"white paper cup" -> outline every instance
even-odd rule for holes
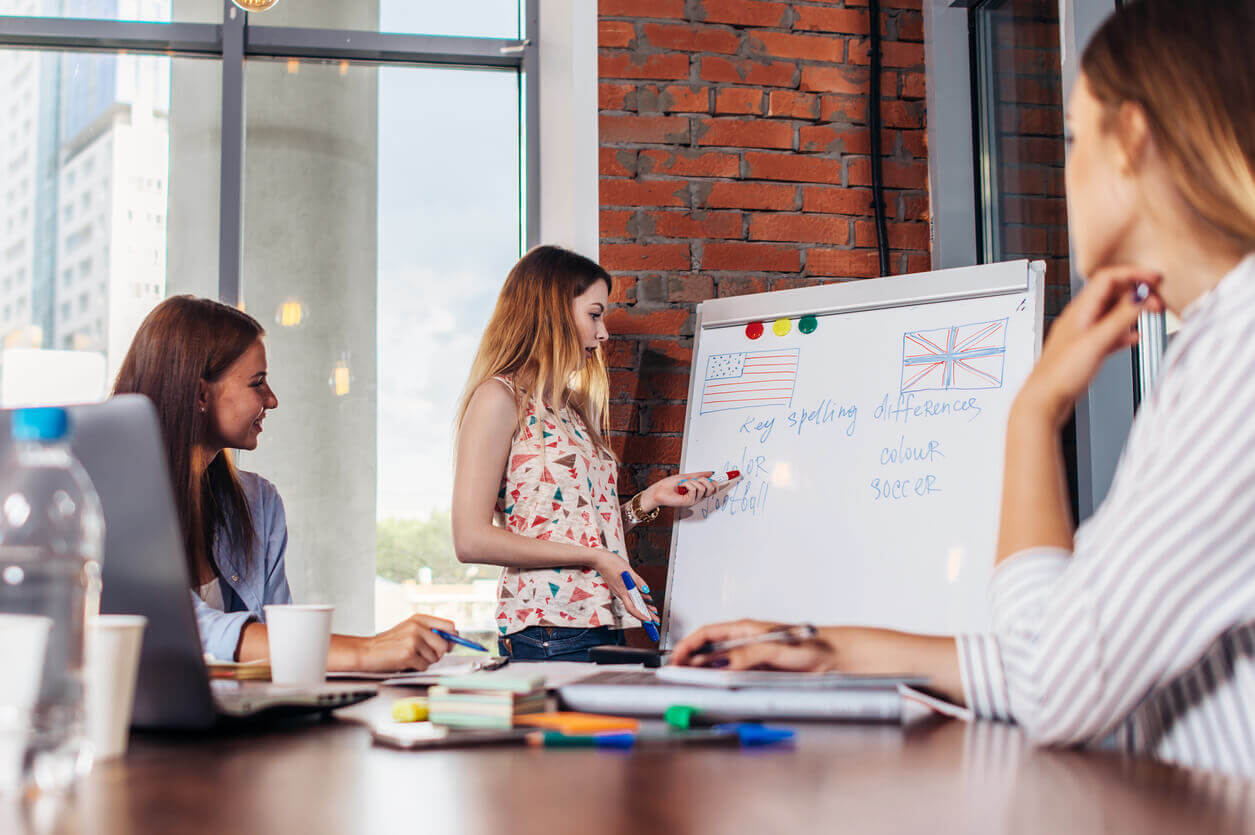
[[[324,682],[326,672],[331,630],[331,622],[334,606],[329,604],[312,604],[300,605],[264,605],[268,635],[271,678],[274,683],[290,685],[316,685]]]
[[[99,615],[87,621],[86,650],[86,710],[89,738],[93,746],[95,760],[100,760],[125,755],[127,746],[141,649],[147,618],[135,615]]]
[[[49,617],[32,615],[0,614],[0,685],[0,794],[21,789],[24,756],[31,725],[31,712],[37,700],[42,679],[48,638],[53,622]]]

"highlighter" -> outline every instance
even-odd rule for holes
[[[628,591],[633,604],[640,611],[648,615],[649,610],[629,571],[622,571],[621,577]],[[642,624],[650,639],[656,643],[659,639],[660,635],[655,623],[647,620]]]

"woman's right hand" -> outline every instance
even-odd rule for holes
[[[406,670],[424,670],[453,648],[451,644],[431,631],[435,628],[457,635],[456,627],[452,621],[428,615],[415,614],[390,629],[372,636],[360,638],[358,650],[359,670],[369,672],[388,672]]]
[[[599,573],[611,591],[623,604],[630,615],[643,622],[657,622],[659,618],[658,611],[653,605],[648,585],[622,558],[608,551],[594,550],[588,566]],[[621,576],[626,571],[632,579],[649,609],[648,613],[640,611],[635,604]]]
[[[673,649],[669,663],[676,665],[697,666],[719,666],[734,670],[760,669],[809,672],[818,671],[832,671],[837,669],[837,651],[821,632],[817,637],[799,642],[765,641],[747,645],[716,654],[697,652],[705,643],[752,637],[784,628],[788,625],[747,619],[705,626],[681,640]]]

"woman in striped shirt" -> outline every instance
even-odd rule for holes
[[[1009,418],[1000,528],[991,594],[994,633],[944,638],[848,627],[829,627],[807,643],[748,645],[716,661],[731,666],[925,673],[936,688],[982,717],[1015,720],[1034,741],[1067,745],[1104,743],[1177,763],[1255,776],[1255,49],[1254,0],[1140,0],[1125,6],[1104,24],[1082,56],[1082,72],[1069,105],[1067,184],[1071,228],[1078,266],[1091,279],[1054,324],[1040,359],[1016,400]],[[1092,517],[1073,533],[1059,432],[1073,406],[1109,354],[1135,344],[1138,313],[1168,308],[1184,323],[1165,358],[1162,380],[1142,403],[1107,499]],[[704,641],[761,633],[774,625],[744,622],[705,627],[676,646],[675,663],[710,663],[717,659],[693,654]]]

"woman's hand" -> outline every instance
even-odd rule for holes
[[[644,490],[641,495],[641,506],[646,513],[657,507],[689,507],[713,495],[721,485],[716,485],[711,479],[713,471],[678,474],[659,480]],[[680,493],[677,489],[682,482],[686,488],[684,493]]]
[[[657,622],[659,618],[658,611],[652,603],[652,599],[648,585],[629,565],[626,561],[609,551],[594,551],[589,566],[599,573],[611,591],[624,605],[630,615],[643,622]],[[622,572],[627,572],[640,592],[649,612],[642,612],[633,602],[622,577]]]
[[[670,663],[676,665],[725,667],[732,670],[763,669],[794,671],[831,671],[837,669],[837,653],[835,647],[821,634],[814,638],[798,642],[766,641],[747,645],[716,654],[703,654],[698,652],[705,643],[752,637],[785,628],[785,624],[748,620],[742,620],[703,627],[680,641],[672,651]]]
[[[405,670],[424,670],[452,649],[452,644],[432,632],[433,627],[457,635],[456,627],[452,621],[432,616],[418,614],[410,617],[388,630],[373,636],[359,638],[357,670],[372,672],[385,672]]]
[[[1109,354],[1136,344],[1138,340],[1137,323],[1139,314],[1145,311],[1158,312],[1163,310],[1162,302],[1155,293],[1160,281],[1160,275],[1133,267],[1113,267],[1098,271],[1055,321],[1044,344],[1041,356],[1017,398],[1017,405],[1025,405],[1050,419],[1056,429],[1064,423],[1071,408],[1097,373],[1102,363]],[[1144,282],[1152,292],[1144,301],[1138,301],[1134,296],[1137,286]]]
[[[678,643],[671,654],[671,664],[698,666],[720,666],[735,670],[756,669],[811,672],[838,671],[851,674],[890,676],[921,676],[927,678],[929,687],[957,704],[964,704],[964,696],[955,640],[948,636],[920,635],[870,627],[829,626],[819,628],[817,637],[800,642],[764,641],[716,654],[700,654],[696,651],[706,642],[751,637],[784,628],[782,624],[748,620],[705,626]]]

